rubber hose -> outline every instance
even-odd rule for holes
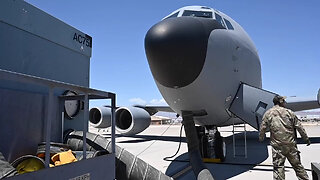
[[[155,180],[174,180],[168,176],[163,173],[129,152],[123,148],[116,145],[115,149],[116,149],[115,155],[116,157],[116,179],[127,180],[146,180],[150,179]],[[96,134],[91,133],[87,132],[87,150],[90,151],[107,150],[110,154],[111,150],[111,143],[108,139]],[[67,139],[67,143],[71,148],[73,150],[78,150],[76,151],[82,150],[83,145],[82,141],[83,131],[73,131],[68,135]]]

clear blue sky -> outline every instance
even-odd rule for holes
[[[253,0],[243,0],[239,1],[231,0],[201,0],[163,0],[159,1],[145,0],[118,0],[114,1],[104,0],[89,1],[69,0],[25,0],[28,2],[93,37],[93,45],[90,72],[90,87],[117,93],[117,105],[131,105],[140,101],[147,104],[160,103],[162,98],[155,84],[149,69],[144,49],[144,37],[149,28],[171,12],[181,7],[189,5],[201,5],[208,6],[223,12],[239,23],[247,32],[254,42],[258,50],[262,67],[263,88],[281,94],[289,96],[315,97],[320,84],[320,19],[320,0],[297,1],[289,0],[280,1],[276,0],[261,1]],[[98,105],[103,102],[93,102]]]

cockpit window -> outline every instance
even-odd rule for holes
[[[217,22],[218,22],[224,27],[226,27],[221,16],[216,13],[215,12],[215,17]]]
[[[185,10],[182,15],[183,16],[188,16],[197,17],[212,18],[212,12],[201,11],[197,11]]]
[[[178,16],[179,12],[179,11],[171,15],[164,19],[166,19],[176,17]]]
[[[234,30],[234,28],[230,22],[229,20],[228,22],[228,20],[224,18],[224,20],[229,30]]]

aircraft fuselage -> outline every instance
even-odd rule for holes
[[[165,18],[149,30],[146,36],[145,42],[147,58],[154,78],[158,88],[165,100],[172,109],[179,114],[184,110],[196,111],[201,110],[205,110],[208,115],[195,118],[195,122],[200,125],[209,125],[222,126],[232,124],[231,117],[227,110],[235,97],[238,88],[241,83],[245,83],[255,87],[261,88],[261,67],[259,57],[254,44],[248,35],[239,24],[225,14],[215,10],[198,6],[192,6],[179,9],[171,14],[180,13],[176,17]],[[197,12],[212,12],[212,17],[198,17],[182,16],[186,11]],[[218,19],[217,15],[222,17],[225,20]],[[233,26],[226,26],[228,21]]]

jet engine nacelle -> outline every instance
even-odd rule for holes
[[[145,110],[141,108],[135,107],[119,107],[115,112],[116,129],[119,133],[127,135],[134,135],[139,133],[143,131],[147,128],[148,128],[151,122],[151,117],[149,113]],[[89,116],[89,120],[91,125],[96,128],[106,128],[111,126],[111,108],[107,107],[95,107],[91,109],[90,108]]]
[[[91,108],[89,114],[89,119],[90,125],[91,125],[96,128],[106,128],[111,126],[111,108],[107,107],[93,107],[95,108]]]
[[[139,133],[143,131],[150,126],[151,121],[151,117],[149,113],[145,110],[141,108],[135,107],[121,107],[116,110],[116,129],[119,133],[127,135],[134,135]]]

